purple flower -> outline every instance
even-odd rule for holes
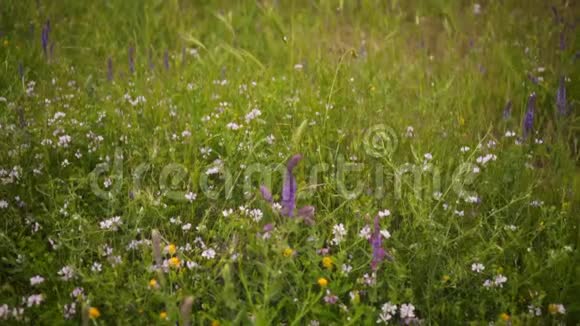
[[[43,50],[45,57],[48,57],[49,46],[49,42],[50,26],[50,20],[47,20],[43,27],[41,35],[41,42]]]
[[[293,174],[294,167],[298,164],[302,157],[300,154],[296,154],[288,161],[287,166],[282,192],[282,201],[281,199],[282,210],[281,211],[283,215],[293,217],[296,204],[296,193],[297,189],[296,180]]]
[[[335,304],[337,303],[339,298],[336,295],[332,294],[328,289],[324,298],[325,303],[330,304]]]
[[[503,119],[506,120],[510,118],[511,114],[512,105],[512,101],[510,100],[509,99],[505,106],[503,112]]]
[[[135,67],[134,54],[135,50],[133,46],[130,46],[128,51],[129,69],[132,74],[135,72]]]
[[[372,255],[373,257],[371,262],[371,266],[372,270],[377,270],[378,264],[384,260],[386,253],[382,245],[382,236],[380,232],[379,218],[377,214],[374,220],[374,229],[372,234],[369,240],[371,244],[372,250]]]
[[[566,115],[567,113],[567,105],[566,92],[565,79],[562,75],[559,82],[559,85],[556,96],[556,105],[558,109],[559,114],[562,115]]]
[[[296,154],[288,161],[282,189],[281,200],[281,215],[289,217],[293,217],[296,209],[296,199],[297,187],[296,180],[293,174],[293,170],[302,158],[302,155]],[[310,225],[314,224],[313,216],[314,218],[315,208],[312,206],[305,206],[297,210],[296,215],[304,219],[304,222]],[[262,185],[260,188],[261,196],[267,201],[272,204],[273,202],[272,194],[268,188]]]
[[[379,223],[379,216],[377,215],[374,220],[374,229],[369,240],[372,248],[372,256],[371,267],[374,272],[378,269],[378,265],[386,258],[390,261],[392,261],[393,257],[389,255],[389,253],[383,248],[382,243],[382,236]]]
[[[265,225],[264,224],[263,231],[264,232],[270,232],[274,229],[274,225],[273,223],[269,223]]]
[[[114,75],[113,68],[113,63],[111,58],[109,57],[107,61],[107,77],[108,81],[112,81],[113,79],[113,73]]]
[[[165,50],[164,55],[164,65],[166,70],[169,70],[169,57],[168,52],[169,51]]]
[[[524,138],[528,138],[527,137],[531,132],[533,128],[534,118],[534,113],[536,102],[536,93],[534,92],[529,96],[527,106],[527,111],[526,111],[523,123],[523,134]]]

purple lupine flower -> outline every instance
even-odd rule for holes
[[[50,24],[50,19],[49,21],[48,19],[43,27],[41,34],[41,43],[45,57],[48,57],[49,45]]]
[[[564,51],[566,48],[565,27],[564,30],[560,32],[559,37],[559,46],[561,51]]]
[[[567,113],[567,104],[566,93],[565,78],[566,77],[562,76],[559,81],[559,85],[556,96],[556,105],[558,109],[559,114],[562,115],[566,115]]]
[[[506,120],[510,118],[511,116],[512,105],[512,101],[510,100],[509,99],[505,106],[503,112],[503,119]]]
[[[114,75],[113,69],[113,65],[112,58],[109,57],[107,61],[107,77],[108,81],[112,81],[113,79],[113,73]]]
[[[302,155],[296,154],[288,161],[284,178],[284,183],[282,189],[281,202],[282,208],[280,212],[283,216],[293,217],[296,209],[296,197],[297,187],[296,180],[293,174],[293,170],[302,158]],[[303,218],[304,222],[309,225],[314,225],[314,219],[315,207],[308,205],[301,208],[296,211],[296,216]],[[273,200],[271,192],[267,187],[262,185],[260,191],[263,198],[271,204],[273,204]]]
[[[164,65],[166,70],[169,70],[169,57],[168,50],[165,50],[164,55]]]
[[[261,187],[260,185],[260,191],[262,195],[263,198],[270,203],[274,202],[273,201],[272,195],[269,189],[266,187],[262,185]]]
[[[283,215],[291,217],[293,216],[296,205],[296,193],[297,189],[296,180],[293,174],[293,169],[303,157],[299,154],[292,157],[288,162],[282,191],[282,197],[281,201],[282,209],[281,211]]]
[[[528,138],[527,137],[531,132],[533,128],[534,118],[534,113],[536,102],[536,94],[535,92],[530,95],[528,99],[527,108],[524,119],[523,126],[523,134],[524,138]]]
[[[372,234],[369,240],[372,248],[372,257],[371,266],[372,270],[377,270],[379,264],[383,261],[386,256],[386,252],[382,246],[382,236],[380,232],[379,217],[380,216],[376,215],[374,221],[374,229]]]
[[[129,69],[129,70],[132,75],[135,71],[135,69],[134,54],[135,50],[133,46],[130,46],[128,51]]]

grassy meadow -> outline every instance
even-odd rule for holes
[[[28,325],[576,325],[580,323],[580,219],[580,83],[580,3],[571,0],[499,1],[260,0],[256,1],[116,0],[3,0],[0,9],[0,325]]]

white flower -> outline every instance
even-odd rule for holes
[[[62,280],[67,281],[73,278],[74,276],[74,271],[72,267],[70,266],[64,266],[58,273]]]
[[[220,170],[220,167],[216,166],[210,168],[206,171],[206,175],[209,175],[218,174]]]
[[[94,262],[91,267],[91,271],[94,272],[101,272],[102,270],[102,264],[101,264],[98,262]]]
[[[199,266],[196,262],[192,261],[187,261],[186,264],[187,268],[191,270],[195,268],[199,267]]]
[[[303,65],[300,63],[298,63],[294,65],[294,69],[297,70],[301,70],[303,69]]]
[[[408,126],[406,129],[406,137],[411,138],[414,136],[414,128],[412,126]]]
[[[196,194],[192,192],[187,192],[189,193],[186,193],[184,197],[190,202],[192,202],[196,199],[197,195]]]
[[[270,134],[270,135],[266,137],[266,142],[271,145],[274,143],[275,139],[274,135],[272,134]]]
[[[0,209],[4,209],[8,208],[9,205],[7,201],[5,200],[0,200]]]
[[[475,3],[473,6],[473,12],[475,15],[479,15],[481,12],[481,5],[479,3]]]
[[[62,135],[64,136],[60,136],[58,140],[58,146],[66,148],[67,147],[68,147],[72,139],[71,138],[69,135]]]
[[[433,157],[431,153],[425,153],[424,156],[425,160],[428,161],[432,160]]]
[[[414,318],[415,316],[414,312],[415,308],[412,304],[408,303],[410,304],[402,304],[400,308],[400,317],[403,319],[410,318]]]
[[[556,312],[558,314],[562,314],[562,315],[566,313],[566,310],[563,304],[553,304],[549,305],[551,306],[553,305],[556,309],[555,313]]]
[[[65,304],[63,308],[63,315],[65,319],[72,319],[76,313],[76,304],[77,303],[73,302],[69,304]]]
[[[380,229],[380,233],[385,239],[389,239],[391,236],[391,235],[389,231],[385,229],[381,230]]]
[[[381,218],[390,216],[391,214],[390,210],[386,209],[382,211],[380,211],[378,212],[378,216]]]
[[[342,264],[341,269],[343,274],[347,275],[348,274],[352,271],[353,267],[347,264]]]
[[[249,213],[250,217],[256,222],[258,222],[262,219],[263,215],[263,212],[259,209],[252,209]]]
[[[27,299],[27,307],[30,307],[40,305],[41,302],[42,304],[43,299],[44,299],[42,294],[36,294],[29,296]]]
[[[230,208],[230,209],[223,210],[222,213],[223,216],[226,217],[231,216],[229,215],[233,214],[233,209]]]
[[[183,231],[188,231],[190,230],[192,226],[191,223],[187,223],[183,225],[182,228]]]
[[[42,283],[46,280],[42,277],[43,276],[37,275],[31,278],[30,279],[31,286],[34,286]]]
[[[359,233],[359,237],[360,237],[367,240],[370,239],[371,235],[371,229],[369,225],[365,225],[360,231]]]
[[[531,304],[529,305],[528,306],[528,313],[533,316],[541,316],[542,314],[542,312],[541,307],[536,307],[535,305]]]
[[[381,313],[379,314],[379,318],[376,323],[383,323],[388,324],[388,323],[393,317],[397,312],[397,305],[395,305],[389,302],[386,302],[381,308]]]
[[[227,128],[233,130],[237,130],[241,128],[241,126],[236,123],[232,122],[231,122],[226,125]]]
[[[501,274],[500,274],[496,276],[493,282],[494,285],[501,288],[502,286],[503,288],[503,284],[507,282],[507,277]]]
[[[204,258],[210,260],[215,258],[216,254],[215,250],[211,248],[207,248],[209,249],[204,250],[201,255]]]
[[[479,263],[473,263],[471,266],[471,270],[477,273],[481,273],[484,269],[485,271],[485,266],[483,264]]]
[[[101,221],[100,224],[101,229],[108,230],[117,231],[120,225],[122,225],[121,217],[119,216],[115,216],[108,219]]]
[[[256,108],[254,109],[252,109],[245,117],[246,123],[248,123],[262,114],[260,110]]]
[[[343,224],[341,223],[333,226],[333,230],[332,232],[334,236],[333,240],[330,242],[337,246],[344,238],[347,234],[347,232]]]
[[[515,137],[516,133],[513,131],[508,130],[508,132],[507,130],[504,136],[508,138]]]
[[[495,161],[497,158],[497,156],[493,154],[486,154],[488,155],[478,157],[476,160],[476,162],[482,165],[486,165],[489,161]]]
[[[460,151],[463,153],[468,152],[470,149],[470,147],[466,146],[464,146],[460,148]]]

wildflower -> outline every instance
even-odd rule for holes
[[[233,215],[233,209],[229,208],[231,209],[227,209],[222,211],[222,215],[223,217],[227,217],[231,215],[232,213]]]
[[[523,125],[523,137],[526,138],[531,132],[533,128],[534,118],[534,113],[536,102],[536,95],[537,94],[533,93],[528,97],[527,109],[524,120]]]
[[[181,262],[179,258],[177,257],[173,257],[169,259],[168,263],[170,267],[177,268],[180,266]]]
[[[505,313],[501,313],[499,317],[500,317],[501,320],[506,321],[506,322],[510,320],[511,316],[510,318],[510,315],[504,312]]]
[[[386,209],[382,211],[380,211],[378,212],[378,216],[381,218],[390,216],[391,214],[390,210]]]
[[[496,276],[494,280],[494,284],[499,287],[503,287],[503,284],[507,282],[507,277],[501,274],[500,274]]]
[[[197,194],[196,194],[192,192],[187,192],[189,193],[186,193],[184,197],[190,202],[192,202],[197,198]]]
[[[381,313],[379,314],[379,318],[376,323],[382,323],[380,322],[387,324],[393,317],[397,312],[397,305],[390,303],[392,302],[386,302],[381,308]]]
[[[479,263],[473,263],[471,266],[471,270],[477,273],[481,273],[485,268],[485,266],[483,264]]]
[[[169,244],[164,248],[164,252],[167,253],[172,256],[176,253],[176,246],[173,244]]]
[[[324,298],[325,303],[330,304],[336,304],[338,301],[338,297],[330,292],[330,290],[326,290],[326,294]]]
[[[106,230],[117,231],[120,225],[122,225],[121,217],[119,216],[115,216],[108,219],[104,220],[99,223],[101,228],[101,229]]]
[[[343,264],[341,267],[342,273],[346,275],[350,273],[352,270],[352,266],[347,264]]]
[[[218,320],[214,320],[211,322],[211,326],[220,326],[220,322]]]
[[[372,255],[373,257],[371,262],[371,266],[372,270],[377,270],[379,263],[383,261],[386,256],[390,260],[392,260],[392,257],[390,257],[382,246],[382,236],[379,224],[379,216],[375,216],[374,223],[374,230],[369,240],[371,244],[372,248]]]
[[[560,77],[559,86],[556,95],[556,105],[558,109],[559,114],[562,115],[566,115],[567,113],[567,103],[566,94],[565,79],[562,75],[562,77]]]
[[[415,317],[415,313],[414,312],[415,308],[413,305],[409,303],[410,304],[402,304],[399,311],[400,311],[400,317],[403,319],[409,318],[413,318]]]
[[[42,294],[36,294],[29,296],[27,299],[27,307],[37,306],[41,304],[44,299]]]
[[[162,310],[159,314],[159,318],[163,320],[167,320],[168,319],[168,315],[167,312],[163,311]]]
[[[326,278],[320,277],[322,278],[318,278],[317,282],[320,287],[327,287],[329,282],[328,281]]]
[[[46,280],[42,277],[43,276],[37,275],[31,278],[30,279],[31,286],[34,286],[42,283]]]
[[[503,119],[505,120],[509,119],[511,115],[512,105],[512,101],[510,100],[509,99],[505,106],[503,112]]]
[[[330,269],[332,268],[333,264],[333,260],[331,257],[327,256],[324,256],[322,260],[322,264],[325,268]]]
[[[72,319],[76,313],[76,304],[77,303],[73,302],[69,304],[65,304],[63,308],[63,315],[65,319]]]
[[[529,305],[528,306],[528,313],[533,316],[540,316],[542,315],[542,311],[541,307],[536,307],[535,305],[531,304]]]
[[[369,225],[365,225],[360,231],[358,236],[366,240],[369,240],[371,236],[371,229]]]
[[[88,312],[89,314],[90,319],[95,319],[99,318],[101,314],[97,307],[90,307]]]
[[[292,217],[296,214],[299,217],[303,218],[305,223],[311,225],[314,223],[313,217],[315,212],[314,206],[305,206],[299,209],[295,212],[296,204],[296,195],[297,189],[296,180],[293,174],[293,170],[302,158],[301,154],[296,154],[288,161],[285,174],[281,197],[281,207],[280,212],[283,216]],[[274,206],[270,190],[266,186],[261,186],[260,191],[263,198]]]
[[[215,258],[216,254],[215,250],[211,248],[207,248],[209,249],[204,250],[201,255],[204,258],[210,260]]]
[[[443,275],[442,278],[442,280],[444,283],[450,280],[450,276],[448,275]]]
[[[58,273],[62,280],[67,281],[73,278],[74,276],[74,270],[69,266],[64,266]]]
[[[564,305],[560,304],[549,304],[548,308],[548,312],[553,315],[559,314],[563,314],[562,315],[566,313],[566,309],[565,309]]]
[[[70,297],[78,301],[83,300],[85,297],[84,292],[84,288],[80,287],[76,287],[70,294]]]
[[[153,289],[157,289],[159,286],[158,282],[155,278],[151,279],[148,283],[149,288]]]
[[[343,224],[341,223],[333,226],[333,230],[332,232],[334,236],[334,238],[330,241],[335,245],[337,245],[341,243],[347,234],[347,232]]]
[[[284,248],[283,254],[285,257],[289,257],[293,255],[294,254],[294,250],[290,248],[286,248],[285,250]]]

